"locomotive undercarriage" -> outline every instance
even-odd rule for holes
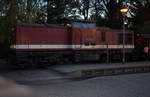
[[[122,60],[122,52],[121,48],[120,50],[115,49],[117,50],[72,50],[54,51],[24,51],[22,50],[13,52],[16,53],[11,55],[16,55],[11,58],[12,59],[11,62],[17,66],[22,68],[41,67],[47,67],[48,65],[61,64],[69,64],[73,63],[90,62],[121,62]],[[132,56],[132,50],[128,49],[130,50],[126,50],[126,61],[130,61]]]
[[[24,68],[37,67],[47,67],[48,65],[57,64],[61,64],[65,62],[66,61],[67,61],[69,60],[64,57],[71,58],[69,55],[71,55],[70,52],[66,51],[50,51],[52,52],[46,51],[15,51],[15,53],[12,59],[13,59],[12,62],[12,63],[18,67]]]

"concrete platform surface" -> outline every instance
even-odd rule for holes
[[[65,73],[67,74],[68,73],[83,70],[81,71],[85,70],[98,69],[104,69],[117,68],[132,67],[148,66],[150,66],[150,61],[145,61],[143,62],[128,62],[124,64],[120,63],[111,63],[107,64],[105,63],[101,63],[97,64],[99,63],[95,64],[94,63],[88,64],[80,64],[74,65],[76,64],[68,65],[56,65],[51,67],[51,69],[52,69],[58,72],[66,74]]]
[[[47,69],[38,69],[36,70],[14,70],[2,72],[0,72],[0,77],[2,77],[13,81],[21,84],[40,84],[51,83],[55,83],[59,81],[60,80],[66,80],[67,82],[68,76],[61,74],[58,73],[54,71]]]

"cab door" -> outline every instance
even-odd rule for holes
[[[81,49],[82,47],[82,32],[81,28],[80,28],[76,26],[72,28],[72,49]]]

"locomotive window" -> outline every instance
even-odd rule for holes
[[[96,43],[94,42],[92,42],[91,45],[96,45]]]
[[[132,44],[132,34],[126,34],[126,44]]]
[[[118,37],[118,42],[119,44],[123,44],[123,34],[119,34]]]
[[[85,46],[89,46],[89,42],[85,42]]]
[[[104,31],[102,31],[101,36],[102,41],[104,42],[105,40],[105,36],[106,36]]]

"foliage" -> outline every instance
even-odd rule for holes
[[[0,27],[0,47],[1,51],[0,49],[1,56],[6,56],[7,53],[8,55],[8,49],[9,51],[8,47],[9,49],[9,45],[11,38],[11,30],[13,26],[16,22],[17,12],[18,11],[17,0],[10,0],[9,2],[7,1],[0,1],[4,4],[6,4],[9,6],[1,6],[1,10],[2,9],[0,13],[1,13],[1,17],[0,20],[1,18]],[[5,11],[3,10],[6,9]]]
[[[96,24],[106,26],[113,28],[121,28],[122,26],[122,13],[121,15],[120,10],[125,0],[92,0],[92,9],[91,18],[92,20],[96,20],[98,23]]]
[[[150,33],[150,27],[149,29],[150,25],[150,17],[149,19],[150,15],[150,12],[149,14],[150,10],[150,2],[148,1],[146,2],[144,3],[146,4],[143,4],[139,2],[137,2],[137,7],[136,5],[137,10],[135,12],[135,16],[133,16],[133,28],[136,33]]]
[[[76,13],[76,8],[79,4],[79,1],[73,0],[46,0],[47,4],[47,22],[50,23],[58,23],[60,19],[65,18],[77,18],[80,16],[76,15],[77,11]]]

